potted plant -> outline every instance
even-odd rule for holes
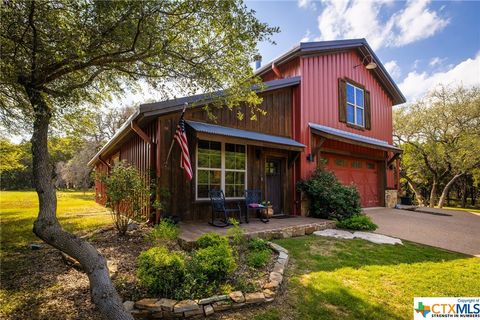
[[[273,206],[270,201],[263,201],[261,204],[265,207],[267,208],[263,209],[265,211],[262,213],[268,217],[274,216],[273,215],[274,211],[273,210]]]

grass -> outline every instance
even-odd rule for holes
[[[449,210],[453,210],[469,212],[475,214],[480,215],[480,209],[474,208],[470,208],[452,207],[445,207],[444,205],[443,209]]]
[[[0,191],[0,211],[1,227],[0,238],[2,254],[6,251],[18,250],[26,247],[30,243],[38,240],[32,231],[34,221],[38,213],[38,199],[37,194],[33,191]],[[66,230],[75,232],[92,230],[112,223],[111,217],[104,207],[99,205],[93,201],[94,197],[93,192],[57,192],[57,205],[58,209],[57,216],[59,221]]]
[[[22,314],[13,316],[25,308],[32,314],[28,317],[34,319],[41,318],[38,309],[38,304],[42,297],[52,296],[64,286],[56,277],[64,277],[58,273],[58,257],[47,250],[33,251],[28,247],[31,242],[41,242],[32,232],[33,224],[38,212],[38,201],[37,194],[33,191],[0,191],[0,241],[1,245],[0,256],[1,266],[0,273],[2,285],[0,292],[0,318],[23,318]],[[57,217],[64,228],[73,232],[84,232],[112,224],[110,215],[105,208],[94,202],[94,196],[92,192],[57,192],[58,206]],[[53,262],[55,266],[44,267],[51,262],[52,256],[56,257]],[[51,276],[46,276],[51,268],[55,270]],[[49,304],[49,300],[43,302]]]
[[[450,252],[405,241],[403,246],[378,245],[362,240],[343,240],[310,236],[307,237],[278,240],[277,243],[289,250],[292,258],[288,293],[289,307],[294,306],[292,318],[303,319],[411,319],[412,315],[413,298],[424,296],[480,296],[480,260],[458,253]],[[258,319],[281,319],[281,317],[267,312],[258,316]]]

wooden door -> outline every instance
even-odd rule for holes
[[[283,214],[283,186],[282,163],[283,159],[277,158],[267,158],[265,163],[266,185],[266,192],[265,199],[271,202],[275,214]]]

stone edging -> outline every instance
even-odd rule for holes
[[[123,303],[126,310],[131,312],[134,317],[138,319],[157,319],[184,318],[209,316],[215,313],[227,310],[235,309],[250,305],[255,305],[272,302],[279,291],[283,282],[284,276],[284,272],[289,260],[289,255],[287,250],[280,246],[269,241],[268,243],[272,250],[278,254],[273,269],[269,275],[269,282],[263,285],[262,291],[247,293],[239,291],[232,292],[227,295],[219,295],[196,300],[189,300],[177,301],[172,299],[160,298],[162,299],[149,298],[143,299],[136,302],[130,301],[126,301]]]

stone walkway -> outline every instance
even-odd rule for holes
[[[379,234],[368,232],[362,232],[358,231],[352,232],[344,230],[336,229],[325,229],[327,230],[317,231],[312,234],[317,236],[336,237],[334,238],[349,239],[359,238],[378,244],[389,244],[393,245],[398,244],[402,245],[403,244],[400,239],[387,236]]]

